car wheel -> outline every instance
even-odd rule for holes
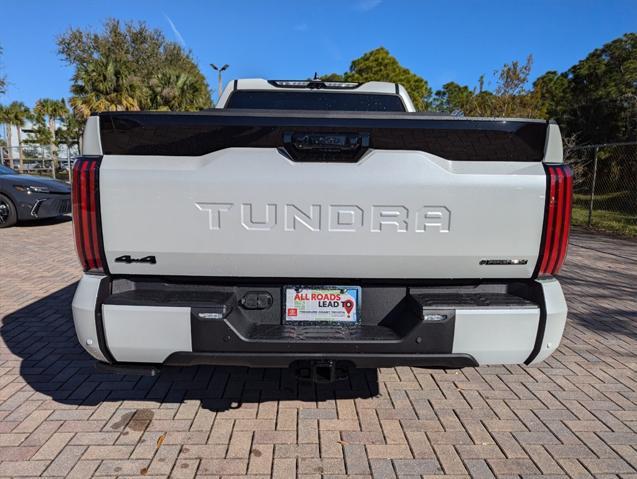
[[[0,228],[3,228],[13,226],[17,221],[17,214],[16,209],[13,203],[7,196],[0,194]]]

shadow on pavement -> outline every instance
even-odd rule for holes
[[[634,307],[637,296],[637,276],[633,271],[609,270],[608,266],[599,266],[593,261],[578,264],[576,268],[568,264],[558,277],[562,286],[569,308],[568,319],[594,332],[622,335],[633,340],[637,340],[637,312]],[[637,272],[637,263],[634,264]]]
[[[26,383],[34,390],[64,404],[93,406],[105,401],[119,401],[130,400],[169,403],[177,403],[191,399],[200,400],[205,409],[220,411],[237,408],[244,404],[271,401],[321,401],[339,399],[370,398],[379,394],[377,370],[354,370],[348,380],[327,385],[299,382],[288,369],[258,369],[204,366],[183,368],[165,368],[158,377],[111,374],[95,371],[93,360],[78,343],[74,329],[70,306],[77,283],[73,283],[2,318],[1,336],[10,353],[1,355],[11,361],[11,356],[20,361],[20,374]]]
[[[51,218],[40,219],[36,219],[25,221],[21,221],[16,224],[16,227],[26,227],[26,228],[47,226],[52,225],[69,222],[72,221],[72,217],[69,215],[60,216]]]

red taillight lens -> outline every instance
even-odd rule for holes
[[[545,213],[545,223],[540,254],[538,260],[538,275],[553,275],[558,273],[565,260],[566,256],[570,228],[573,184],[572,179],[572,171],[568,165],[553,165],[547,164],[545,168],[547,177],[547,189]]]
[[[72,191],[72,197],[74,232],[77,253],[84,271],[95,273],[104,273],[105,269],[104,252],[103,248],[99,202],[99,168],[102,157],[81,157],[76,159],[73,168]]]

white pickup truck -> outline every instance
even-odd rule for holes
[[[215,109],[193,113],[159,112],[103,112],[90,117],[84,133],[83,154],[74,165],[73,208],[76,245],[84,272],[73,301],[74,322],[80,342],[95,359],[116,369],[156,370],[158,366],[205,364],[295,368],[300,377],[327,382],[345,376],[350,367],[459,367],[492,364],[531,364],[544,360],[559,346],[568,309],[556,275],[565,259],[568,242],[572,188],[571,171],[563,164],[561,135],[557,124],[541,120],[449,117],[416,112],[403,86],[380,82],[269,81],[256,79],[230,82]]]

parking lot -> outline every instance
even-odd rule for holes
[[[246,477],[410,477],[450,475],[456,477],[637,477],[637,243],[578,231],[572,235],[569,256],[561,277],[570,310],[565,338],[556,354],[538,367],[486,367],[444,371],[403,368],[357,372],[347,381],[328,386],[297,383],[287,370],[202,367],[170,370],[157,377],[119,376],[95,372],[91,359],[76,341],[69,305],[80,273],[74,250],[70,220],[0,230],[0,476],[94,476],[186,477],[201,476]]]

